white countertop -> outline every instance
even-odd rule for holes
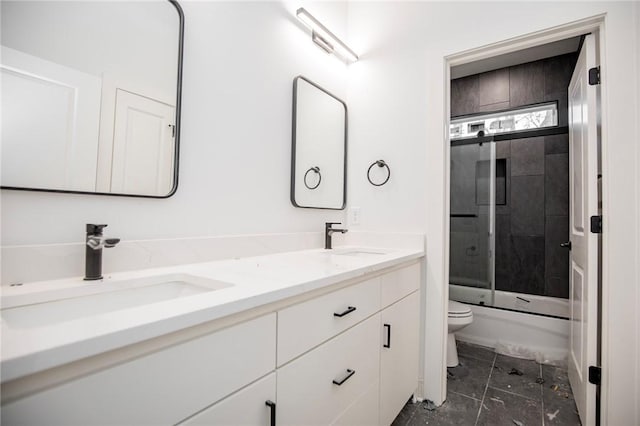
[[[122,347],[255,308],[387,268],[424,256],[424,251],[413,249],[395,249],[341,246],[334,251],[318,249],[143,270],[106,275],[104,281],[110,283],[157,275],[186,274],[234,284],[230,287],[175,299],[38,327],[11,326],[4,320],[0,320],[2,336],[0,363],[3,382],[21,377]],[[79,278],[35,282],[16,287],[3,287],[2,296],[7,299],[32,298],[44,292],[78,289],[83,286],[100,286],[101,282],[86,282]],[[356,250],[377,250],[384,253],[372,256],[354,256],[335,254],[339,251]]]

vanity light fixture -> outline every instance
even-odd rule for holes
[[[303,8],[299,8],[296,13],[297,18],[307,26],[312,32],[312,40],[319,46],[328,53],[332,53],[340,57],[348,62],[355,62],[360,58],[343,42],[330,31],[306,10]]]

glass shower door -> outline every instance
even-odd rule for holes
[[[495,205],[495,167],[496,167],[494,142],[475,143],[453,142],[451,146],[450,223],[450,299],[477,304],[493,305],[495,287],[494,280],[494,258],[495,236],[494,227]]]

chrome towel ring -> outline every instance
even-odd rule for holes
[[[311,190],[317,189],[320,184],[322,179],[320,168],[316,166],[312,166],[314,167],[311,167],[305,172],[304,177],[304,183],[307,188]],[[318,180],[315,186],[310,186],[307,181],[308,174],[312,171],[315,172],[318,176]]]
[[[376,161],[370,165],[367,171],[367,178],[370,183],[375,186],[382,186],[387,183],[390,177],[391,172],[389,167],[384,160],[378,160]],[[386,167],[387,171],[387,176],[385,180],[383,182],[379,183],[374,183],[371,179],[371,178],[370,174],[371,170],[375,165],[382,168],[382,167]]]

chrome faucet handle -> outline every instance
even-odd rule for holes
[[[97,250],[103,247],[103,237],[99,236],[90,236],[87,238],[86,245],[89,247],[94,250]]]
[[[111,248],[116,246],[120,242],[120,238],[106,238],[102,236],[90,236],[87,240],[86,245],[92,249],[97,250],[103,248]]]

